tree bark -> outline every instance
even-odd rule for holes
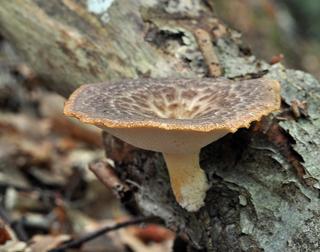
[[[14,0],[0,2],[0,31],[16,48],[37,73],[50,84],[50,88],[67,97],[80,84],[120,78],[129,78],[181,76],[200,77],[218,74],[217,60],[226,78],[251,78],[263,74],[281,83],[283,103],[282,110],[253,125],[250,129],[242,129],[202,149],[200,158],[210,182],[211,187],[207,194],[205,206],[196,213],[190,213],[178,206],[174,199],[169,183],[168,174],[160,154],[136,149],[108,135],[104,136],[107,153],[115,162],[115,172],[133,193],[122,199],[131,209],[147,215],[157,215],[164,219],[167,225],[188,241],[193,250],[215,251],[320,251],[320,213],[319,185],[320,175],[319,163],[320,127],[319,111],[320,101],[320,85],[313,77],[300,71],[288,70],[280,64],[270,65],[252,56],[242,43],[240,34],[224,25],[214,16],[212,1],[158,1],[144,0],[136,1],[122,0],[88,1],[64,0],[51,1],[37,0]]]

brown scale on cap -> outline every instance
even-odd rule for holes
[[[86,122],[99,125],[103,124],[108,127],[157,127],[167,129],[187,129],[201,131],[208,131],[218,128],[227,128],[232,132],[243,126],[247,127],[250,122],[258,119],[273,110],[278,108],[279,102],[279,84],[275,81],[260,79],[248,80],[237,82],[221,78],[217,79],[149,79],[129,80],[83,86],[74,93],[66,104],[65,113],[78,118]]]
[[[133,145],[145,149],[162,152],[165,158],[168,167],[170,178],[174,193],[179,204],[190,211],[195,211],[203,205],[205,194],[208,187],[206,176],[198,163],[198,156],[200,148],[220,138],[230,132],[234,132],[241,127],[248,127],[252,121],[259,120],[263,116],[280,108],[280,87],[278,81],[263,79],[265,78],[241,81],[233,81],[222,78],[217,79],[147,79],[129,80],[87,85],[81,87],[73,93],[65,105],[65,114],[77,118],[86,123],[93,124],[104,129],[108,132]]]

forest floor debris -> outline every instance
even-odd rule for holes
[[[109,163],[102,149],[101,131],[92,127],[81,125],[75,120],[69,119],[63,115],[63,98],[42,88],[41,83],[28,67],[19,61],[14,54],[11,48],[5,41],[0,39],[0,252],[31,252],[55,251],[58,247],[63,248],[57,251],[104,251],[122,252],[130,250],[136,252],[161,252],[170,251],[174,238],[174,234],[159,224],[147,224],[143,227],[136,226],[149,220],[132,218],[121,206],[111,189],[105,187],[88,168],[88,163]],[[67,241],[72,241],[82,246],[72,249]],[[116,231],[106,234],[104,233],[113,229]],[[130,226],[130,228],[119,229],[119,227]],[[89,239],[83,241],[83,237]]]

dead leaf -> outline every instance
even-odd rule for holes
[[[63,243],[71,239],[69,235],[62,234],[64,235],[51,236],[53,235],[37,235],[32,238],[31,245],[28,247],[30,248],[32,252],[42,252],[47,251],[51,249],[53,249],[57,247]]]
[[[0,252],[34,252],[29,248],[28,248],[26,243],[24,242],[13,240],[15,241],[12,240],[8,241],[4,244],[4,245],[0,247]]]
[[[143,227],[136,226],[129,229],[131,230],[136,237],[137,237],[141,240],[146,243],[151,242],[155,242],[160,243],[164,241],[171,240],[173,240],[175,236],[173,232],[166,228],[158,225],[152,224],[150,224]]]
[[[272,65],[280,62],[284,59],[284,55],[282,54],[277,54],[279,55],[275,55],[271,58],[270,63]]]
[[[5,225],[3,224],[5,223],[0,223],[0,245],[1,245],[5,244],[8,240],[12,240],[11,236],[7,230]]]

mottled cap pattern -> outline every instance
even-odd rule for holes
[[[86,123],[94,124],[101,127],[118,128],[162,128],[166,130],[188,130],[206,132],[221,129],[233,132],[242,127],[248,127],[252,121],[259,120],[263,116],[280,108],[280,87],[277,81],[263,78],[239,81],[234,81],[223,78],[185,79],[179,79],[146,79],[128,80],[84,85],[74,92],[66,103],[64,111],[66,115],[75,117]]]

